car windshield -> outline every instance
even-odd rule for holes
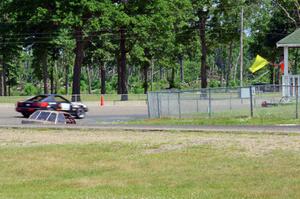
[[[61,96],[58,96],[58,95],[54,97],[55,101],[61,103],[69,103],[69,101]]]

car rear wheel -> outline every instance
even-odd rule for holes
[[[28,118],[31,114],[26,112],[22,112],[22,115],[26,118]]]
[[[80,108],[77,109],[76,114],[76,118],[79,119],[83,119],[85,117],[85,113],[84,109],[80,107]]]

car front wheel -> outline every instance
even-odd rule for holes
[[[79,119],[83,119],[85,117],[85,113],[84,109],[80,107],[80,108],[77,109],[76,114],[76,118]]]

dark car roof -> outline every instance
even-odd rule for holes
[[[58,96],[63,98],[67,100],[67,99],[60,95],[56,94],[40,94],[42,95],[37,95],[33,97],[26,100],[26,101],[30,101],[36,98],[41,97],[43,98],[39,101],[45,102],[52,101],[54,101],[54,97]]]

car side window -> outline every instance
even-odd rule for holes
[[[57,123],[63,123],[64,125],[65,121],[65,118],[63,114],[61,112],[60,114],[59,112],[58,117]]]
[[[59,96],[55,96],[54,98],[56,102],[63,103],[67,103],[69,102],[65,99]]]
[[[32,98],[31,98],[28,100],[27,101],[39,102],[45,99],[46,98],[48,97],[43,95],[39,95],[37,96],[36,96]]]
[[[37,120],[47,120],[47,119],[50,114],[50,112],[41,112],[37,118]]]
[[[55,122],[57,114],[55,113],[51,113],[47,120],[51,122]]]

